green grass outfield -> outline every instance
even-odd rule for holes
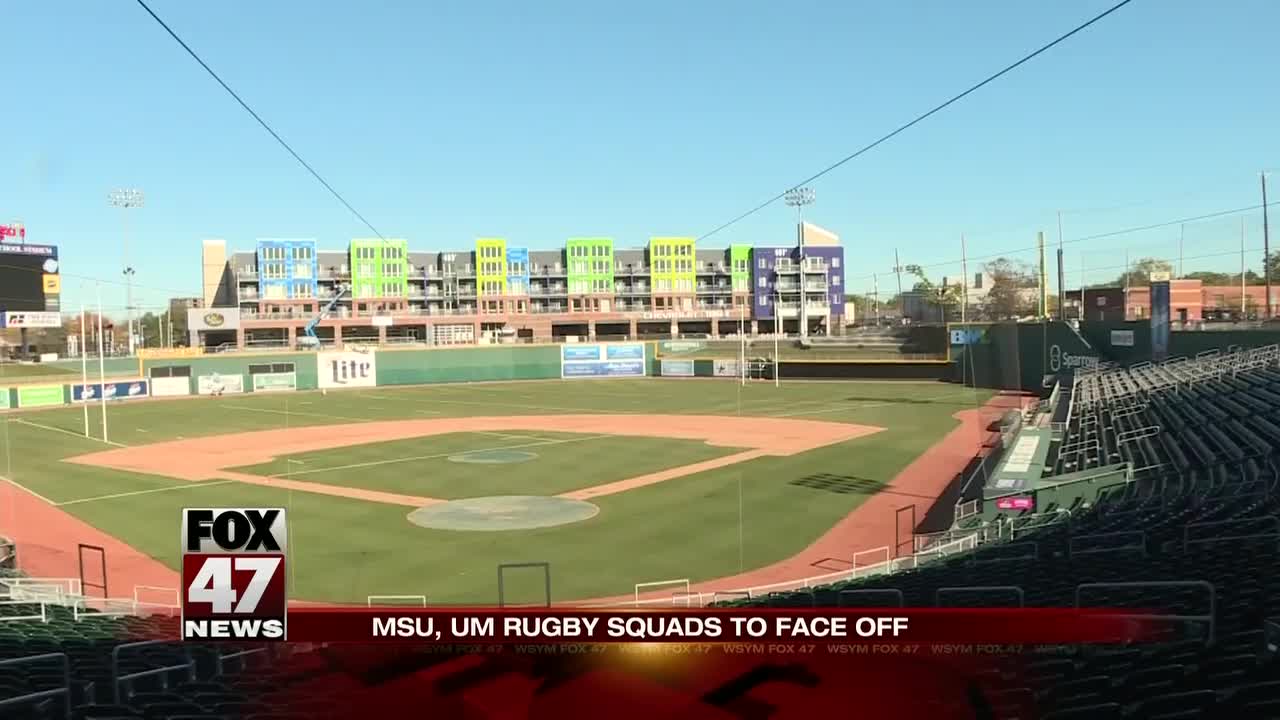
[[[186,506],[284,506],[290,509],[290,595],[299,599],[359,602],[373,594],[426,595],[432,603],[494,603],[499,563],[550,562],[555,601],[631,593],[635,583],[680,578],[705,580],[766,565],[798,553],[957,424],[951,414],[983,403],[990,393],[939,383],[864,382],[752,383],[744,387],[731,380],[647,379],[560,381],[374,388],[366,391],[281,393],[110,404],[110,441],[130,445],[259,429],[405,418],[575,413],[743,414],[877,425],[885,432],[788,457],[767,457],[595,499],[600,514],[584,522],[539,530],[472,533],[423,529],[405,520],[411,508],[238,483],[192,484],[167,478],[60,463],[63,458],[105,448],[100,441],[83,438],[83,411],[79,407],[5,414],[0,441],[0,472],[78,517],[176,568],[179,510]],[[697,454],[725,452],[693,443],[643,440],[630,450],[612,438],[574,443],[584,452],[566,455],[538,447],[538,460],[499,467],[435,461],[400,462],[345,478],[346,482],[422,495],[469,496],[476,478],[533,493],[545,482],[546,494],[697,460]],[[343,457],[394,458],[506,445],[465,434],[417,440],[427,451],[404,455],[399,441],[293,457],[315,466]],[[541,577],[523,571],[507,578],[508,602],[540,601]],[[841,481],[820,490],[802,483],[814,475],[836,476]],[[23,519],[0,509],[0,526],[20,529]],[[89,409],[90,433],[100,437],[100,408]]]

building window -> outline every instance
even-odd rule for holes
[[[842,283],[840,281],[841,279],[839,275],[837,275],[832,277],[832,285],[834,286],[838,286]]]
[[[840,266],[840,259],[839,257],[836,257],[832,258],[832,267],[835,268],[839,268]]]

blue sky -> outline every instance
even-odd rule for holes
[[[386,236],[407,237],[414,249],[466,248],[476,236],[498,236],[535,248],[556,247],[572,235],[611,235],[620,246],[640,246],[652,235],[702,235],[1112,4],[1108,0],[1021,1],[795,2],[653,0],[643,3],[469,1],[348,3],[152,0],[152,7]],[[1259,203],[1258,170],[1280,168],[1280,97],[1273,84],[1280,57],[1280,4],[1269,0],[1138,0],[1090,30],[816,183],[810,219],[839,233],[847,249],[849,290],[870,289],[872,272],[888,272],[896,246],[905,262],[928,264],[958,260],[961,232],[973,257],[1033,247],[1037,229],[1056,239],[1056,211],[1064,209],[1067,239]],[[6,4],[0,83],[6,90],[0,132],[6,163],[0,175],[0,222],[25,221],[31,241],[60,245],[68,308],[81,301],[80,277],[120,279],[123,222],[105,200],[112,187],[141,187],[148,205],[130,216],[130,242],[139,305],[199,291],[200,240],[215,236],[245,250],[259,237],[314,237],[330,249],[371,234],[262,131],[135,3],[49,0]],[[1120,274],[1124,254],[1177,256],[1177,227],[1067,246],[1068,276],[1094,282]],[[1187,269],[1239,269],[1240,220],[1234,216],[1186,228]],[[779,203],[705,242],[781,243],[793,236],[794,215]],[[1246,217],[1250,255],[1261,256],[1261,217]],[[123,306],[123,289],[105,285],[104,305]],[[930,268],[937,275],[960,273],[956,263]]]

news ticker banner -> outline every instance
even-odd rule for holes
[[[587,644],[639,643],[871,645],[919,646],[940,643],[1045,645],[1138,642],[1169,626],[1169,621],[1157,615],[1089,609],[824,609],[732,608],[639,610],[599,610],[564,608],[427,608],[287,607],[286,560],[288,530],[284,508],[186,508],[181,517],[182,583],[181,637],[186,640],[266,640],[304,642],[392,642],[445,645]]]

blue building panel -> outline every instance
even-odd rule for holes
[[[312,299],[318,296],[318,255],[315,240],[269,239],[260,239],[257,244],[257,259],[259,298],[263,300],[277,300]]]
[[[779,247],[757,247],[752,249],[751,262],[752,309],[755,319],[773,320],[774,316],[775,289],[779,276],[776,268],[780,262],[794,266],[798,265],[800,256],[799,249],[794,246]],[[826,300],[832,316],[844,316],[843,296],[844,250],[843,246],[806,246],[804,254],[806,258],[820,258],[824,260],[827,291]]]
[[[508,295],[527,295],[529,291],[529,277],[530,273],[529,258],[529,252],[527,248],[520,248],[508,246],[506,250],[506,260],[508,271]]]

